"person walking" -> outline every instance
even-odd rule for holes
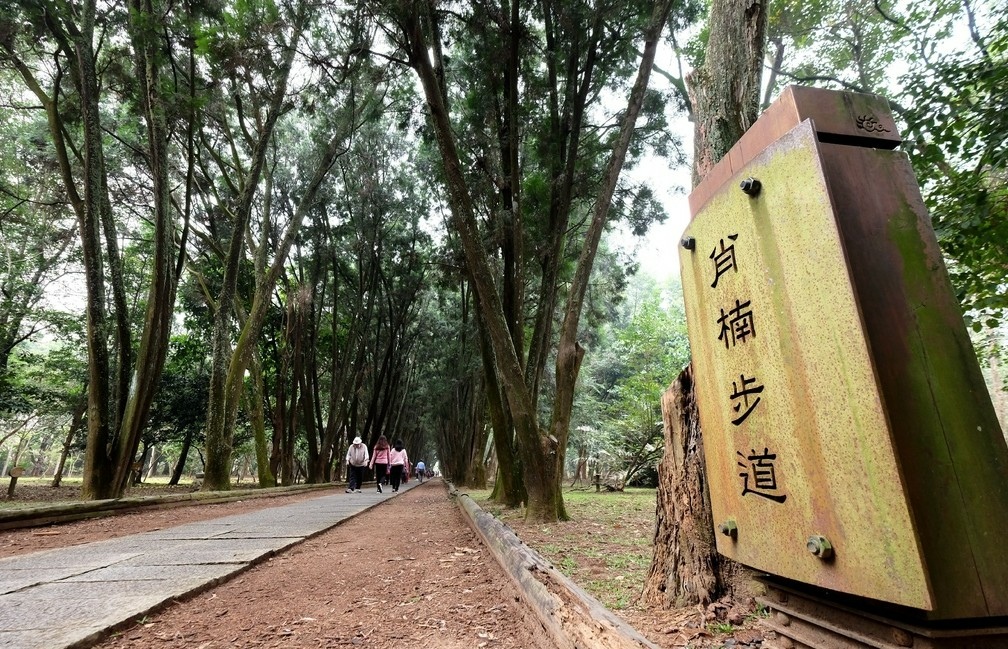
[[[390,463],[390,447],[385,435],[381,434],[376,442],[371,459],[370,464],[374,472],[378,493],[382,493],[382,481],[387,473]]]
[[[345,492],[350,493],[354,491],[359,492],[363,477],[363,468],[368,465],[369,459],[369,453],[367,447],[363,443],[362,438],[357,435],[348,449],[346,457],[346,462],[348,469],[348,487]]]
[[[416,463],[415,472],[419,482],[421,485],[426,475],[426,467],[424,462],[421,460]]]
[[[402,440],[397,439],[394,444],[394,448],[390,452],[390,482],[393,492],[397,492],[401,483],[403,472],[409,462],[408,455],[404,447]]]

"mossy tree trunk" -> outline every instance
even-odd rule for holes
[[[709,491],[703,457],[703,443],[693,390],[692,366],[688,366],[665,393],[662,405],[665,422],[665,452],[660,465],[653,561],[641,596],[642,603],[669,607],[708,602],[727,593],[737,565],[719,557],[715,549]],[[757,118],[760,96],[760,82],[765,46],[767,6],[759,0],[712,0],[709,18],[709,36],[704,62],[687,79],[695,126],[693,179],[694,187],[728,151]]]
[[[636,79],[593,206],[564,311],[556,362],[557,391],[550,426],[541,428],[538,415],[538,388],[548,350],[559,287],[557,271],[569,222],[571,184],[579,148],[579,135],[593,74],[597,72],[598,45],[606,28],[601,14],[595,17],[585,37],[585,62],[575,94],[565,148],[569,153],[556,180],[564,186],[564,195],[552,197],[560,203],[551,206],[553,244],[544,250],[541,301],[526,363],[524,349],[516,348],[516,338],[505,311],[506,297],[498,290],[495,274],[483,244],[472,193],[466,177],[446,102],[445,84],[431,60],[430,33],[415,6],[389,8],[400,25],[410,65],[416,70],[427,101],[428,116],[441,156],[453,231],[458,235],[475,291],[482,319],[492,351],[496,376],[515,432],[517,455],[521,462],[527,499],[527,518],[534,520],[555,521],[567,518],[562,492],[564,457],[569,430],[574,387],[584,352],[576,339],[584,301],[599,242],[609,215],[612,198],[647,88],[657,43],[670,11],[671,0],[656,1],[644,30],[645,45]],[[578,56],[569,59],[577,68]]]

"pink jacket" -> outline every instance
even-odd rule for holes
[[[407,453],[405,449],[398,451],[393,448],[390,454],[391,459],[390,462],[391,465],[407,465],[409,461],[408,458]]]
[[[390,457],[390,451],[393,449],[387,448],[385,449],[375,449],[374,453],[371,459],[370,466],[372,469],[375,464],[382,464],[389,465],[391,464]]]

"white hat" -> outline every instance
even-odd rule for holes
[[[358,436],[354,438],[353,443],[354,444],[360,444],[363,442],[362,441],[361,437]]]

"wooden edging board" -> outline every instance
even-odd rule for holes
[[[454,497],[469,525],[480,537],[491,553],[515,584],[524,603],[537,617],[544,629],[558,648],[571,649],[590,647],[597,649],[659,649],[656,645],[645,638],[635,629],[613,613],[600,602],[560,572],[537,552],[522,542],[512,530],[493,516],[483,510],[466,494],[460,492],[449,482],[449,494]]]

